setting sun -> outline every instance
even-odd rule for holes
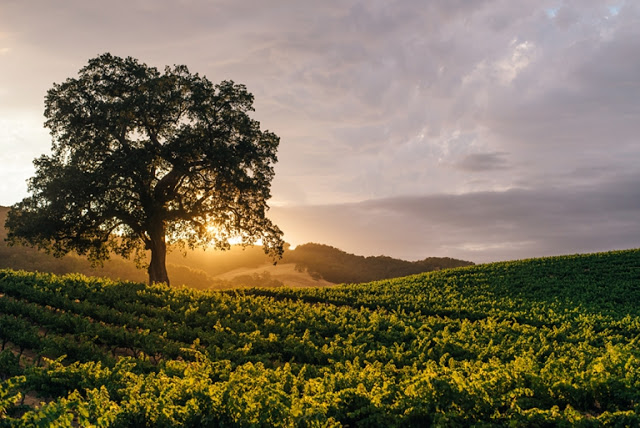
[[[209,247],[219,247],[218,243],[226,241],[231,246],[243,244],[244,241],[242,236],[227,236],[227,234],[215,225],[210,224],[206,227],[210,240]],[[263,241],[259,238],[253,245],[261,246]]]

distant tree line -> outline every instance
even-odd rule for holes
[[[472,265],[472,262],[445,257],[431,257],[412,262],[384,256],[375,256],[367,257],[351,254],[331,246],[314,243],[299,245],[295,250],[286,252],[282,261],[286,263],[295,263],[297,269],[308,272],[313,276],[321,278],[333,283],[359,283],[410,275],[430,271]]]

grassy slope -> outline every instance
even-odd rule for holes
[[[278,263],[276,266],[271,263],[267,263],[254,268],[239,268],[216,276],[213,278],[225,281],[231,280],[243,275],[260,275],[266,273],[272,278],[281,282],[286,286],[303,287],[325,287],[335,285],[334,283],[321,279],[315,279],[306,271],[301,271],[300,269],[296,269],[296,265],[292,263]]]
[[[105,417],[117,425],[133,425],[142,418],[156,424],[270,426],[348,425],[353,426],[454,426],[481,423],[508,425],[582,424],[586,426],[640,424],[640,249],[605,253],[559,257],[474,266],[370,283],[323,288],[285,289],[255,289],[229,293],[205,293],[139,285],[88,281],[78,277],[60,278],[5,272],[0,282],[2,312],[11,318],[11,302],[31,302],[32,313],[25,310],[16,317],[48,335],[31,346],[31,355],[66,356],[67,367],[55,363],[45,369],[13,367],[6,353],[0,359],[0,374],[26,374],[26,383],[13,387],[3,384],[8,397],[20,390],[53,401],[39,411],[26,406],[8,413],[37,419],[64,414],[90,418]],[[50,326],[33,319],[51,312]],[[54,317],[71,316],[58,331]],[[116,363],[125,353],[137,357]],[[119,331],[128,332],[124,339],[117,337]],[[91,361],[103,361],[98,369]]]

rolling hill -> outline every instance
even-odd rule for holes
[[[234,246],[228,251],[187,251],[186,257],[181,251],[169,252],[166,265],[173,285],[185,285],[198,289],[223,289],[253,286],[295,286],[299,287],[318,286],[327,286],[345,282],[363,282],[441,269],[468,265],[473,263],[449,258],[428,258],[422,261],[412,262],[382,256],[376,257],[357,256],[326,245],[314,244],[303,244],[292,250],[287,247],[283,258],[274,266],[273,260],[265,255],[260,247],[246,247]],[[146,281],[146,271],[137,268],[132,261],[115,256],[101,267],[95,267],[82,257],[71,255],[58,259],[32,248],[19,246],[8,247],[4,241],[7,235],[4,227],[0,226],[0,268],[20,269],[60,274],[71,273],[81,273],[86,275],[141,282]],[[0,206],[0,225],[4,225],[9,208]]]
[[[262,288],[215,292],[95,279],[78,275],[60,276],[0,270],[0,414],[9,426],[182,426],[193,427],[220,426],[362,426],[371,427],[416,426],[639,426],[640,414],[640,249],[604,253],[546,258],[463,267],[368,283],[312,288]]]

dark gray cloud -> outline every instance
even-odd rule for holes
[[[503,152],[493,152],[491,153],[477,153],[464,156],[464,158],[454,164],[455,167],[462,170],[472,172],[487,172],[497,170],[505,169],[509,168],[506,158],[508,154]]]

